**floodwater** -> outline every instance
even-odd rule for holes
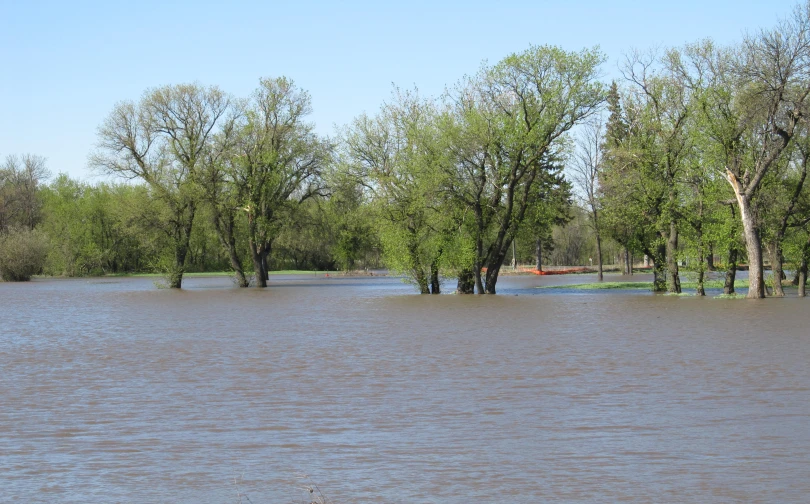
[[[791,298],[758,301],[662,296],[643,291],[582,292],[533,289],[536,285],[572,281],[556,277],[503,277],[496,296],[421,296],[395,278],[328,278],[314,277],[274,277],[268,290],[236,289],[228,278],[187,278],[182,291],[159,290],[145,278],[52,280],[0,285],[0,502],[97,503],[119,502],[234,503],[244,494],[253,503],[301,503],[302,473],[336,503],[695,502],[806,502],[810,493],[810,300]]]

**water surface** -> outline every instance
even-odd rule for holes
[[[236,289],[228,278],[188,278],[182,291],[159,290],[145,278],[52,280],[0,285],[0,502],[235,502],[238,486],[255,504],[301,502],[299,473],[307,473],[334,502],[466,503],[480,502],[806,502],[810,484],[810,340],[806,314],[810,305],[805,299],[727,300],[667,297],[646,292],[599,292],[536,290],[533,286],[566,281],[557,277],[503,277],[496,296],[419,296],[395,278],[355,278],[275,277],[267,290]]]

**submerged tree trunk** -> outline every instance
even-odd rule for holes
[[[411,273],[412,278],[418,287],[421,294],[430,294],[429,278],[426,274],[423,266],[420,261],[417,242],[415,236],[411,236],[408,247]]]
[[[179,245],[175,251],[175,260],[168,274],[168,284],[170,288],[180,289],[182,285],[182,280],[184,273],[184,258],[187,251],[181,251]],[[183,259],[179,259],[182,255]]]
[[[705,276],[703,264],[704,264],[704,256],[702,238],[702,230],[700,226],[698,228],[698,273],[696,293],[699,296],[705,296],[704,279]]]
[[[693,222],[693,226],[696,235],[697,251],[698,256],[697,261],[697,271],[698,275],[696,293],[699,296],[705,296],[704,279],[705,281],[705,273],[707,266],[711,261],[706,259],[704,250],[706,245],[704,240],[703,225],[703,202],[701,201],[698,208],[698,213],[697,220]],[[712,252],[711,245],[709,245],[709,256]]]
[[[761,242],[753,210],[747,198],[741,197],[738,199],[740,206],[740,210],[746,244],[746,249],[749,267],[749,289],[746,297],[750,299],[760,299],[765,297],[764,268],[762,257],[762,249]]]
[[[237,283],[240,288],[248,287],[249,283],[245,275],[243,265],[237,251],[234,229],[235,221],[233,213],[229,213],[226,215],[219,214],[214,217],[215,227],[220,243],[227,253],[229,258],[230,263],[236,277]]]
[[[248,237],[250,253],[254,268],[254,274],[257,288],[266,288],[268,277],[266,267],[266,255],[268,251],[266,248],[270,248],[266,244],[265,240],[262,239],[253,217],[248,215],[249,229]]]
[[[764,272],[762,254],[762,247],[754,209],[751,203],[751,196],[744,192],[737,177],[727,170],[727,178],[734,191],[740,213],[745,241],[749,267],[749,289],[746,297],[750,299],[760,299],[765,297]]]
[[[430,270],[430,294],[440,294],[440,287],[439,272],[438,265],[436,259],[431,263]]]
[[[667,286],[665,266],[666,260],[666,249],[665,245],[661,244],[657,246],[655,254],[651,254],[653,259],[653,271],[654,277],[653,292],[665,292]]]
[[[484,288],[481,275],[483,266],[481,263],[483,256],[483,242],[479,237],[477,240],[477,257],[475,261],[474,271],[475,287],[478,294],[484,294]]]
[[[808,267],[808,263],[810,259],[810,237],[803,247],[801,262],[798,269],[798,297],[805,297],[806,293],[806,288]]]
[[[771,258],[771,262],[773,282],[773,296],[778,297],[784,297],[785,295],[782,284],[782,280],[784,276],[782,252],[781,242],[778,236],[769,248]]]
[[[269,259],[272,249],[272,242],[266,238],[263,245],[263,250],[261,258],[262,260],[262,270],[267,281],[271,280],[270,279],[269,272]]]
[[[486,275],[485,292],[487,294],[496,294],[496,286],[497,280],[499,275],[500,265],[490,265],[487,269]]]
[[[263,254],[263,250],[251,239],[249,245],[252,260],[254,268],[254,274],[257,288],[267,288],[267,276],[265,272],[262,258]]]
[[[189,214],[187,215],[184,223],[176,229],[176,234],[174,256],[174,262],[169,273],[168,278],[170,288],[181,288],[183,275],[184,276],[186,259],[190,248],[190,238],[194,217],[195,210],[193,205],[189,206]]]
[[[667,284],[666,283],[666,279],[665,268],[662,261],[653,260],[653,273],[654,277],[653,284],[653,292],[665,292]]]
[[[419,287],[420,294],[430,294],[430,289],[428,284],[428,280],[421,268],[415,268],[413,272],[414,280],[417,284],[418,289]]]
[[[703,286],[703,282],[706,275],[703,270],[702,266],[698,271],[698,285],[695,293],[699,296],[706,296],[706,290]],[[703,264],[703,252],[702,250],[698,252],[698,259],[702,265]]]
[[[732,244],[729,248],[727,270],[726,269],[724,288],[724,294],[728,295],[735,294],[735,285],[737,266],[738,251],[735,245]]]
[[[678,237],[677,227],[675,222],[671,220],[669,232],[666,243],[667,279],[667,290],[671,293],[681,293],[681,289],[677,257]]]
[[[457,294],[473,294],[475,287],[475,277],[473,268],[465,268],[459,272],[458,276],[457,289]]]

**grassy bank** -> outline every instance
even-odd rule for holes
[[[536,287],[539,289],[559,289],[590,290],[621,289],[627,290],[652,289],[652,282],[602,282],[563,285],[543,286]],[[722,289],[724,286],[724,280],[711,280],[704,282],[704,289]],[[684,291],[697,288],[697,282],[686,281],[681,283],[681,287]],[[735,280],[735,289],[748,287],[748,280]]]

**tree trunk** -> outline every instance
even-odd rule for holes
[[[239,288],[243,288],[248,287],[249,283],[244,273],[244,268],[236,248],[236,242],[234,232],[234,217],[232,213],[225,215],[218,213],[214,218],[215,229],[221,245],[227,252],[231,266],[235,274]]]
[[[542,241],[540,237],[537,237],[536,240],[535,252],[536,258],[536,271],[542,272]]]
[[[728,262],[725,277],[724,290],[724,294],[728,295],[735,294],[735,286],[734,286],[736,278],[738,252],[736,246],[732,244],[729,248],[728,255]]]
[[[714,256],[714,252],[713,245],[711,242],[708,246],[708,254],[706,258],[706,266],[708,271],[715,271]]]
[[[601,282],[603,281],[603,263],[601,245],[601,239],[600,235],[597,230],[596,235],[597,262],[598,266],[598,281]]]
[[[479,237],[477,240],[477,256],[475,262],[474,272],[475,284],[476,290],[478,294],[484,294],[484,288],[481,276],[483,266],[481,263],[483,256],[483,242]]]
[[[267,288],[266,258],[265,258],[264,241],[261,236],[253,215],[248,214],[248,239],[251,258],[253,263],[255,280],[257,288]]]
[[[268,259],[271,252],[271,245],[268,243],[266,243],[263,248],[263,252],[261,256],[261,260],[263,275],[264,273],[265,280],[269,281],[269,274]]]
[[[698,275],[696,293],[699,296],[705,296],[704,279],[705,275],[704,270],[702,265],[704,260],[702,247],[700,245],[698,248],[698,262],[700,265],[698,271]]]
[[[709,262],[705,256],[704,250],[705,246],[703,228],[703,205],[701,201],[699,208],[698,219],[693,225],[696,233],[697,251],[698,255],[697,266],[698,275],[696,293],[699,296],[705,296],[705,289],[704,284],[705,276],[705,272],[707,268],[706,264]],[[709,255],[711,255],[711,245],[709,245]]]
[[[254,266],[254,274],[257,288],[267,288],[267,278],[263,268],[262,257],[262,252],[254,241],[250,240],[249,246],[251,254],[251,258]]]
[[[430,289],[428,284],[428,280],[421,268],[414,268],[414,278],[420,291],[420,294],[430,294]]]
[[[490,262],[487,267],[487,270],[485,278],[485,289],[484,293],[489,294],[496,294],[496,285],[501,265],[502,264]],[[501,257],[501,262],[503,261],[503,257]]]
[[[739,206],[744,232],[749,269],[749,289],[746,297],[750,299],[760,299],[765,297],[764,270],[762,256],[762,249],[761,242],[755,216],[749,200],[745,196],[740,194],[737,198]]]
[[[806,287],[808,267],[808,259],[810,259],[810,237],[808,240],[803,246],[801,262],[798,269],[798,297],[805,297],[806,293]]]
[[[237,280],[238,287],[245,288],[249,286],[249,282],[245,274],[242,266],[241,261],[236,254],[232,255],[229,254],[230,262],[235,275]]]
[[[675,222],[671,220],[670,225],[669,236],[667,237],[666,246],[667,274],[668,274],[667,283],[667,290],[671,293],[681,293],[681,289],[677,257],[678,237],[678,233]]]
[[[192,206],[184,223],[177,231],[179,235],[175,244],[174,263],[169,273],[169,288],[181,288],[183,276],[185,271],[185,266],[186,260],[190,247],[190,238],[194,216],[194,209]]]
[[[415,236],[411,235],[408,247],[411,272],[413,278],[417,285],[421,294],[430,294],[429,280],[420,261],[417,242]]]
[[[666,279],[665,262],[666,264],[666,249],[665,245],[661,244],[657,246],[656,252],[653,256],[653,267],[654,279],[653,292],[662,292],[666,291],[667,284]]]
[[[779,238],[778,236],[771,245],[770,249],[773,283],[773,297],[784,297],[785,295],[782,283],[784,273],[783,268],[783,262],[781,246]]]
[[[254,266],[254,273],[257,284],[256,286],[260,288],[266,288],[268,283],[268,274],[266,268],[266,253],[264,244],[257,244],[252,241],[251,240],[250,245],[251,254]]]
[[[629,250],[626,248],[624,248],[622,256],[622,262],[623,272],[622,270],[623,275],[629,275],[630,265],[629,254]]]
[[[516,270],[517,266],[516,249],[516,242],[514,239],[512,242],[512,270]]]
[[[458,276],[457,291],[458,294],[473,294],[475,287],[475,281],[474,268],[465,268],[459,272]]]
[[[440,294],[440,288],[439,271],[438,266],[436,260],[434,260],[430,268],[430,288],[431,294]]]

